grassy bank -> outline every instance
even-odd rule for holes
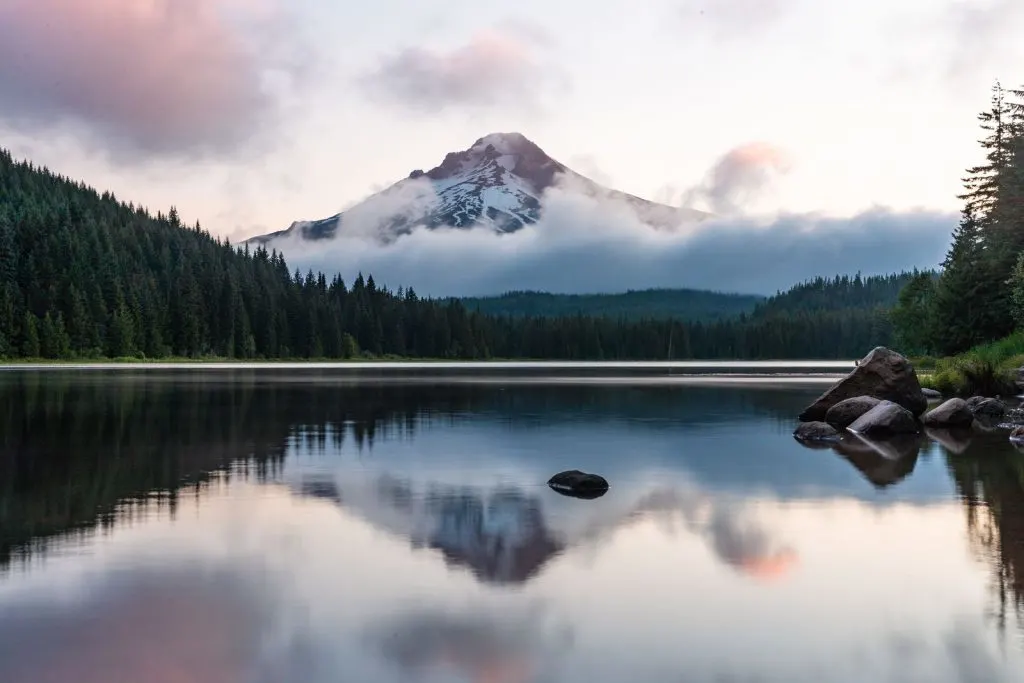
[[[1008,337],[975,347],[957,356],[940,358],[922,357],[913,360],[922,386],[940,391],[945,395],[968,396],[972,395],[1001,396],[1015,395],[1019,393],[1014,381],[1017,377],[1019,368],[1024,367],[1024,332],[1016,332]]]

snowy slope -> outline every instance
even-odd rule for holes
[[[297,235],[310,240],[332,238],[339,230],[376,236],[386,241],[420,226],[431,228],[446,226],[465,228],[484,226],[498,232],[511,232],[538,221],[541,215],[543,193],[563,176],[573,179],[573,186],[586,194],[611,197],[630,203],[642,219],[657,227],[700,220],[709,216],[702,212],[663,205],[605,188],[551,158],[535,144],[519,133],[496,133],[481,138],[465,151],[449,153],[440,165],[426,172],[415,170],[406,178],[339,214],[322,220],[295,222],[286,230],[252,238],[251,242],[264,243],[280,237]]]

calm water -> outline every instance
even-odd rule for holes
[[[822,378],[748,377],[738,382],[643,372],[600,381],[590,372],[575,377],[434,375],[364,377],[327,370],[151,370],[0,371],[0,681],[7,683],[318,683],[323,682],[636,683],[1006,682],[1024,679],[1024,629],[1018,617],[1024,591],[1024,459],[1001,434],[934,434],[924,440],[809,450],[792,439],[794,416],[823,389]],[[607,496],[589,502],[563,497],[543,485],[551,474],[570,467],[599,472],[613,484]]]

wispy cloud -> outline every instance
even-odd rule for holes
[[[370,93],[385,101],[423,111],[438,111],[451,107],[483,108],[497,106],[534,107],[558,73],[546,59],[551,42],[546,33],[530,24],[507,22],[499,26],[476,33],[463,45],[446,49],[427,46],[411,46],[382,58],[378,64],[360,78],[360,84]]]

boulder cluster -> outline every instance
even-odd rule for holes
[[[999,399],[976,396],[968,399],[950,398],[929,410],[929,401],[942,400],[938,392],[922,389],[912,364],[902,355],[884,347],[877,347],[860,361],[852,372],[832,386],[799,415],[800,424],[793,435],[802,442],[833,442],[841,440],[843,430],[864,437],[883,437],[921,433],[923,427],[954,429],[971,427],[978,420],[989,423],[997,421],[1005,415],[1007,408]]]

